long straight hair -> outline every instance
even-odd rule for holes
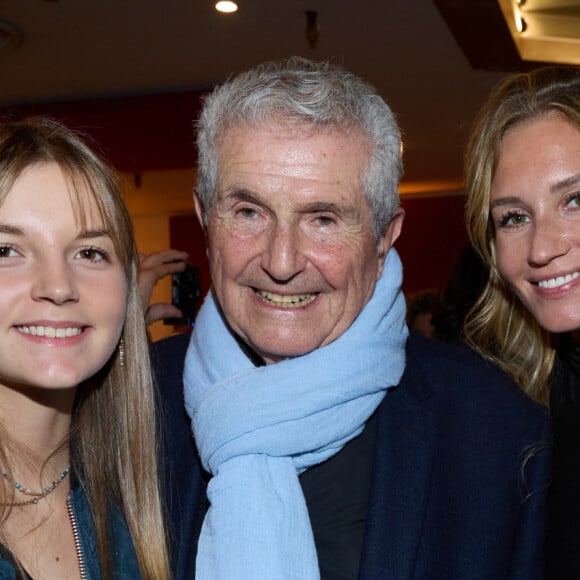
[[[111,578],[113,573],[110,554],[114,549],[109,540],[107,523],[112,504],[120,509],[130,530],[143,578],[153,580],[169,578],[170,574],[158,471],[158,454],[159,440],[156,430],[155,395],[143,311],[138,292],[137,281],[138,259],[134,241],[132,223],[118,187],[116,176],[79,136],[56,121],[44,118],[33,118],[22,121],[0,124],[0,205],[4,201],[19,175],[32,164],[57,163],[68,180],[71,199],[80,224],[87,218],[86,193],[94,201],[124,269],[127,282],[126,311],[122,336],[124,347],[124,359],[122,365],[116,350],[102,370],[78,387],[72,419],[69,439],[71,462],[86,493],[93,515],[103,577]],[[6,459],[6,443],[0,445],[1,456]]]

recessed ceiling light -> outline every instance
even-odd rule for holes
[[[232,13],[237,11],[238,7],[237,2],[229,0],[218,0],[215,5],[216,10],[223,13]]]

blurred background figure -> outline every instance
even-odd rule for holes
[[[441,304],[440,296],[438,291],[434,289],[426,289],[411,294],[406,297],[407,305],[407,313],[406,317],[409,330],[415,331],[430,338],[433,337],[435,329],[432,322],[433,317],[439,312]]]
[[[487,281],[488,269],[472,246],[468,244],[461,251],[452,270],[447,283],[440,295],[440,304],[438,310],[432,319],[433,337],[449,343],[460,342],[464,341],[463,326],[466,315],[475,304]]]

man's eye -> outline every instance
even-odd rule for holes
[[[256,210],[252,208],[241,208],[237,210],[237,212],[238,216],[242,218],[249,219],[256,218],[257,214]]]
[[[326,227],[334,224],[335,223],[335,219],[333,217],[324,215],[322,216],[317,216],[316,219],[317,224],[323,227]]]

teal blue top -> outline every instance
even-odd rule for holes
[[[94,525],[87,500],[80,486],[75,486],[69,498],[69,504],[73,526],[76,525],[80,550],[81,578],[88,580],[101,580],[102,576],[99,559]],[[113,567],[113,579],[118,580],[140,580],[141,576],[133,543],[127,526],[119,510],[115,508],[111,510],[109,525],[111,559]],[[24,578],[20,575],[11,555],[4,547],[0,546],[0,580],[33,580],[27,574]]]

